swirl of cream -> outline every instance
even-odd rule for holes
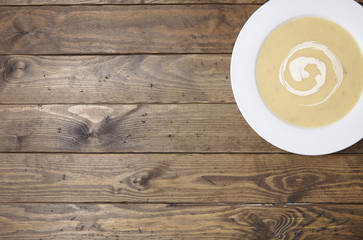
[[[294,81],[301,82],[305,78],[307,78],[311,75],[305,69],[306,66],[310,64],[316,65],[320,73],[315,77],[316,83],[311,89],[304,91],[297,90],[290,86],[286,80],[284,74],[285,76],[286,67],[289,60],[297,51],[310,48],[311,49],[322,51],[330,60],[332,64],[335,73],[337,77],[337,83],[327,97],[326,97],[321,101],[311,104],[299,104],[306,106],[314,106],[322,104],[330,98],[340,86],[343,80],[343,69],[341,64],[339,60],[335,54],[329,50],[327,46],[312,41],[308,41],[297,45],[291,49],[287,56],[284,60],[280,67],[279,76],[280,81],[283,86],[285,86],[288,91],[296,95],[301,96],[308,96],[317,92],[318,92],[325,83],[326,77],[326,65],[321,61],[315,58],[311,57],[299,57],[292,60],[289,65],[289,71]]]

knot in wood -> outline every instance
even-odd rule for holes
[[[133,188],[133,189],[137,189],[139,191],[143,190],[147,190],[151,188],[151,181],[161,176],[165,171],[165,166],[159,166],[161,167],[156,167],[150,170],[146,170],[139,172],[135,174],[129,178],[129,186]]]
[[[26,73],[28,69],[28,64],[22,60],[14,58],[10,58],[6,60],[5,59],[4,65],[2,64],[3,65],[2,74],[3,80],[7,81],[11,81],[13,79],[19,79],[23,78]]]
[[[320,184],[324,181],[326,177],[323,175],[319,173],[309,172],[304,172],[296,174],[298,173],[289,174],[289,175],[282,178],[283,187],[287,190],[294,190],[294,191],[302,189],[306,190],[307,188],[311,187],[315,187]]]
[[[242,217],[251,224],[256,230],[255,234],[257,238],[255,239],[276,239],[274,238],[282,239],[286,239],[286,238],[290,239],[288,230],[293,226],[297,224],[297,216],[293,213],[289,211],[283,212],[277,215],[273,216],[266,216],[264,211],[260,209],[255,209],[257,210],[253,213]]]
[[[152,180],[153,176],[153,174],[148,171],[146,172],[142,172],[133,176],[130,178],[131,186],[135,189],[140,190],[138,191],[145,190],[146,190],[150,188],[150,181]]]

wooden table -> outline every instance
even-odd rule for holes
[[[256,0],[68,0],[0,0],[0,103],[0,240],[91,239],[339,239],[363,239],[363,140],[342,152],[326,156],[309,157],[290,154],[274,147],[262,139],[249,127],[236,107],[230,85],[229,69],[231,52],[238,33],[245,22],[263,1]]]

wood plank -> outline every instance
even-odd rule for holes
[[[246,152],[279,151],[256,135],[243,119],[235,104],[166,104],[152,105],[48,105],[30,106],[18,105],[12,106],[6,105],[0,106],[0,151],[11,152]]]
[[[289,205],[281,206],[257,206],[251,205],[231,206],[179,205],[111,204],[0,204],[0,235],[3,240],[76,239],[147,239],[257,239],[361,239],[363,232],[362,226],[363,216],[363,205],[323,205],[293,206]]]
[[[266,0],[197,0],[199,1],[193,0],[14,0],[10,1],[6,0],[0,0],[0,5],[58,5],[91,4],[101,4],[99,5],[106,4],[217,4],[215,3],[222,4],[262,4],[268,1]],[[355,0],[358,2],[363,2],[363,0]]]
[[[118,105],[108,105],[0,105],[0,152],[135,152],[233,152],[242,153],[255,152],[259,153],[270,152],[283,152],[265,141],[254,132],[244,120],[235,104],[170,104]],[[363,140],[345,151],[347,153],[362,153]]]
[[[198,103],[214,103],[221,102],[230,103],[234,102],[229,76],[230,55],[151,55],[103,56],[35,56],[11,55],[9,56],[0,56],[0,103],[4,104],[73,103]]]
[[[290,154],[196,154],[191,155],[177,154],[90,154],[0,154],[0,202],[146,202],[161,203],[165,202],[184,203],[282,203],[286,202],[331,203],[361,203],[363,192],[363,155],[334,155],[315,157],[309,157]]]
[[[193,0],[14,0],[10,1],[8,0],[0,0],[0,5],[33,5],[69,5],[90,4],[94,5],[113,4],[121,5],[128,4],[261,4],[267,2],[267,0],[197,0],[199,1]],[[359,0],[357,1],[363,1]]]
[[[244,23],[258,7],[257,5],[151,5],[137,6],[127,5],[121,6],[109,5],[101,6],[62,6],[4,7],[0,7],[0,54],[79,54],[106,53],[110,54],[121,53],[231,53],[236,38]]]

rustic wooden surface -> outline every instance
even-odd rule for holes
[[[5,104],[91,103],[234,103],[229,74],[230,55],[215,54],[211,55],[200,54],[189,54],[187,55],[124,55],[100,56],[96,55],[88,56],[47,56],[13,55],[0,56],[0,103]]]
[[[266,2],[269,0],[10,0],[12,1],[6,0],[0,0],[0,5],[60,5],[68,5],[91,4],[95,5],[100,4],[100,5],[107,4],[215,4],[217,3],[222,4],[261,4]],[[355,0],[358,2],[362,3],[363,0]]]
[[[259,6],[255,5],[221,5],[141,5],[65,6],[25,6],[16,8],[12,7],[0,7],[0,52],[6,54],[91,54],[106,53],[110,54],[125,53],[131,54],[142,53],[231,53],[234,42],[243,24]]]
[[[361,225],[363,220],[363,210],[362,205],[337,205],[333,204],[325,205],[264,205],[260,204],[217,206],[211,205],[143,204],[9,204],[1,204],[0,209],[1,214],[0,223],[0,233],[3,239],[31,240],[48,239],[113,239],[117,240],[126,239],[248,239],[256,240],[267,239],[360,239],[363,233]]]
[[[235,105],[230,85],[229,72],[230,55],[235,40],[244,23],[264,1],[254,0],[59,0],[0,0],[0,240],[95,239],[343,239],[363,239],[363,233],[363,140],[340,153],[313,157],[289,154],[267,143],[248,126]]]
[[[335,155],[308,158],[291,154],[136,154],[11,154],[0,154],[0,202],[134,202],[203,203],[289,203],[294,202],[323,203],[327,202],[336,203],[346,202],[353,203],[361,203],[361,181],[363,176],[362,172],[361,155],[357,154]]]
[[[107,104],[99,105],[42,105],[0,105],[0,150],[4,152],[104,152],[149,152],[164,153],[181,152],[196,153],[203,152],[220,153],[224,152],[245,153],[252,153],[281,152],[283,151],[266,142],[251,129],[240,114],[235,104],[153,104],[133,105]],[[347,153],[362,153],[363,140],[344,151]]]

